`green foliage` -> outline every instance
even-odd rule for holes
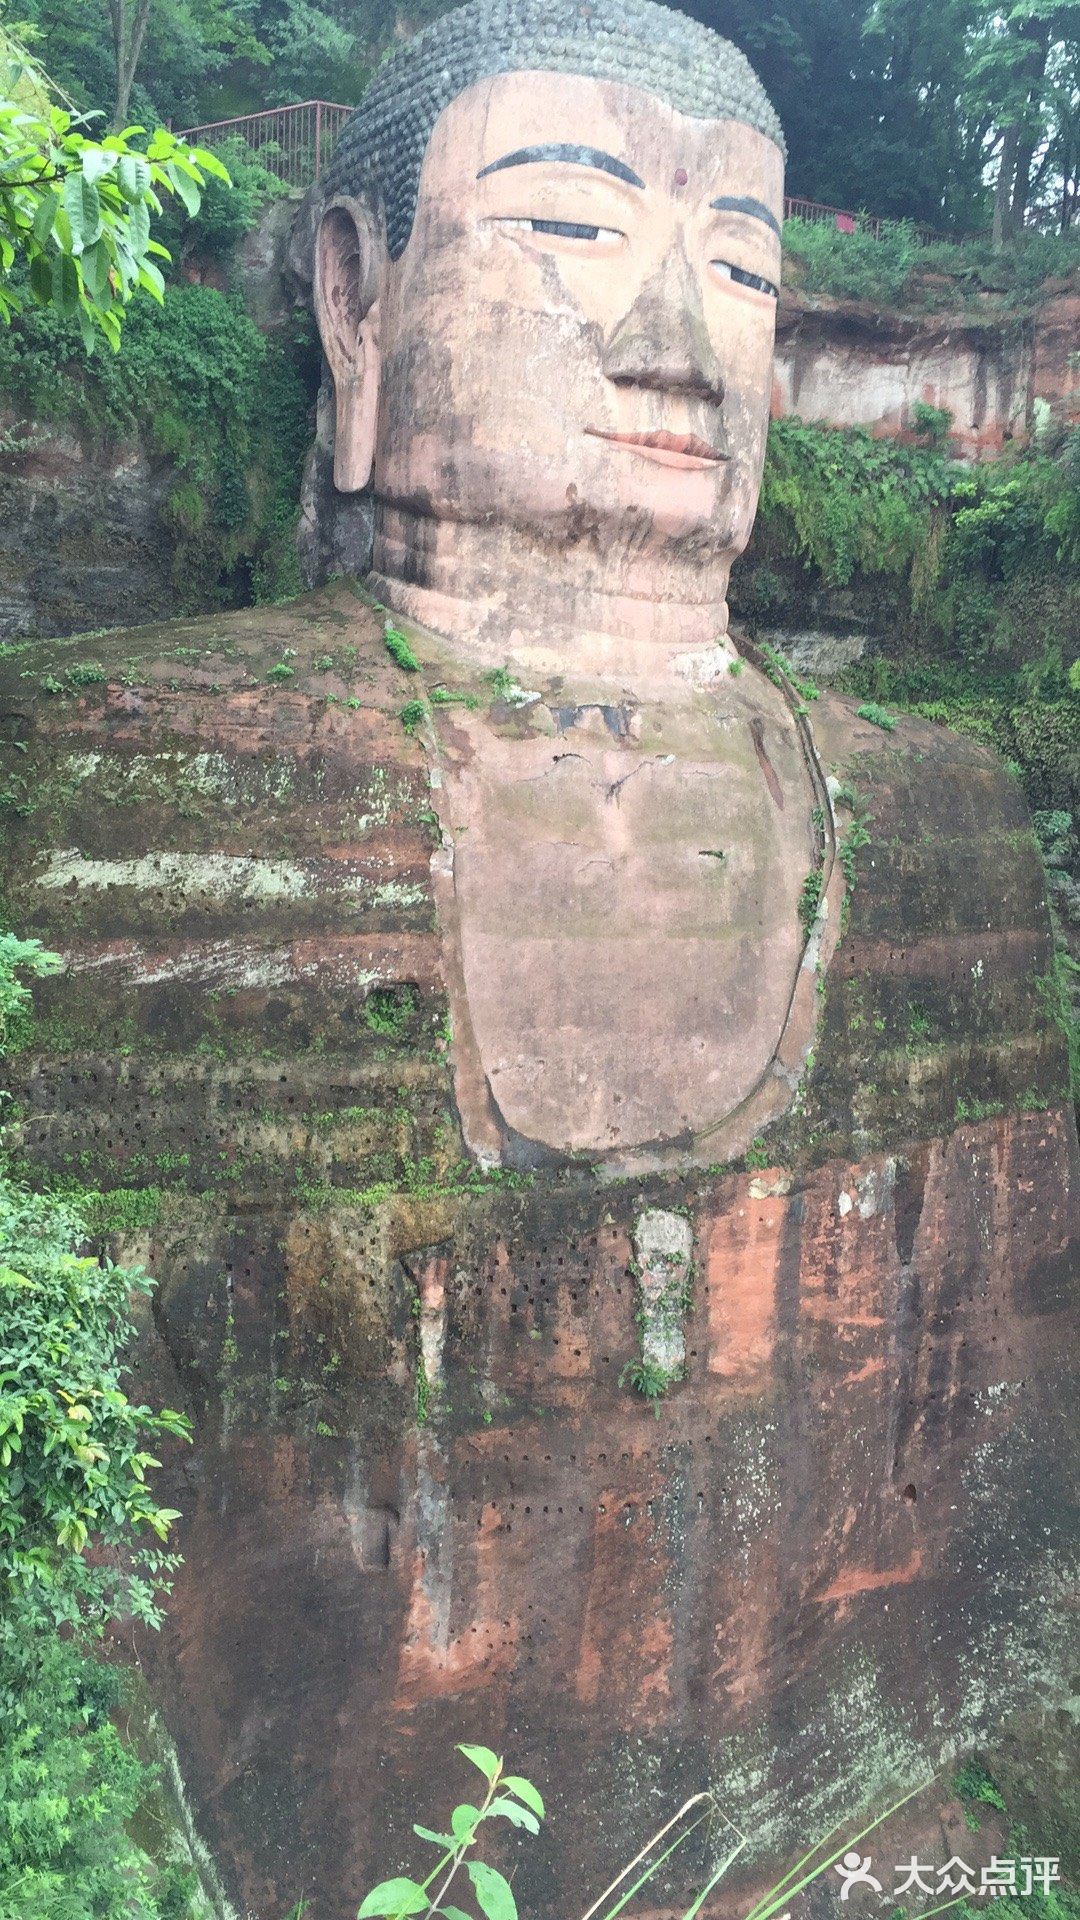
[[[1080,811],[1080,690],[1076,659],[1080,641],[1080,432],[970,468],[949,462],[935,445],[916,447],[870,441],[867,435],[787,420],[772,424],[748,590],[737,573],[735,587],[752,622],[814,618],[815,596],[841,588],[879,637],[879,648],[840,676],[837,684],[867,708],[910,710],[983,739],[1016,768],[1035,809]],[[768,583],[766,612],[759,614],[756,584],[764,576]]]
[[[1031,608],[1046,611],[1051,641],[1075,644],[1080,614],[1076,572],[1080,563],[1080,430],[1066,435],[1052,451],[1026,451],[970,468],[947,460],[936,428],[923,434],[931,444],[911,446],[872,437],[860,429],[832,429],[789,418],[771,423],[753,555],[756,563],[753,617],[774,618],[783,611],[783,586],[775,563],[795,558],[809,574],[831,588],[873,579],[920,629],[921,644],[982,659],[1031,646]],[[763,576],[769,584],[762,609],[756,588]]]
[[[816,684],[806,678],[800,677],[784,654],[770,643],[761,642],[760,649],[763,659],[763,669],[767,676],[778,687],[791,686],[805,702],[811,702],[818,699],[820,691]]]
[[[414,736],[427,717],[428,708],[424,700],[418,697],[414,697],[405,703],[400,710],[399,718],[405,731],[410,737]]]
[[[1074,1101],[1080,1103],[1080,963],[1073,959],[1063,941],[1055,942],[1051,971],[1035,983],[1049,1015],[1061,1029],[1067,1045],[1070,1081]]]
[[[306,321],[292,340],[268,339],[249,318],[239,297],[198,285],[171,287],[164,310],[147,305],[131,309],[118,355],[90,357],[54,314],[34,311],[18,315],[0,337],[0,392],[29,418],[62,423],[93,446],[141,439],[152,453],[168,458],[176,478],[168,508],[176,530],[173,572],[178,613],[225,602],[278,600],[301,589],[293,539],[317,367],[310,329]]]
[[[388,622],[384,631],[384,643],[390,656],[401,669],[410,672],[419,672],[420,664],[406,635]]]
[[[935,406],[920,400],[912,406],[910,412],[911,431],[933,449],[943,451],[947,449],[952,425],[952,415],[949,409]]]
[[[44,977],[59,970],[62,964],[59,956],[45,950],[38,940],[22,940],[8,931],[0,932],[0,1054],[8,1052],[27,1035],[32,994],[23,976]]]
[[[840,233],[832,223],[804,221],[796,218],[785,221],[783,239],[785,260],[795,264],[794,280],[807,291],[895,306],[900,304],[919,247],[914,227],[901,222],[889,228],[882,239],[862,228],[853,233]]]
[[[808,872],[801,886],[798,909],[800,924],[808,938],[816,919],[823,888],[823,874],[821,868],[817,867]]]
[[[628,1385],[649,1403],[655,1407],[667,1392],[673,1380],[672,1373],[657,1362],[644,1358],[638,1358],[626,1364],[619,1374],[619,1386]]]
[[[83,1556],[88,1544],[117,1551],[146,1533],[163,1542],[175,1513],[156,1504],[148,1490],[147,1473],[157,1464],[149,1444],[165,1434],[186,1435],[184,1418],[131,1403],[122,1389],[121,1351],[132,1331],[128,1305],[131,1293],[150,1290],[147,1277],[74,1252],[83,1227],[72,1207],[53,1195],[31,1195],[5,1181],[0,1192],[0,1581],[38,1591],[61,1619],[77,1620],[89,1609],[98,1616],[123,1611],[152,1622],[156,1618],[154,1592],[172,1563],[155,1548],[140,1547],[124,1564],[110,1559],[91,1565]]]
[[[784,223],[784,251],[795,270],[790,277],[807,292],[866,301],[889,308],[946,309],[969,303],[985,307],[988,298],[1020,309],[1035,304],[1046,281],[1080,272],[1080,232],[1057,234],[1028,231],[1003,252],[985,240],[923,242],[910,222],[885,223],[877,235],[863,226],[854,233],[839,232],[834,225],[793,219]]]
[[[131,1837],[131,1828],[153,1784],[153,1775],[119,1732],[111,1716],[123,1696],[123,1675],[70,1640],[57,1638],[20,1593],[0,1613],[0,1912],[6,1920],[184,1920],[191,1910],[195,1876],[178,1865],[157,1869]]]
[[[405,986],[373,988],[366,998],[364,1009],[365,1022],[373,1032],[389,1038],[400,1039],[416,1011],[417,995],[413,987]]]
[[[854,890],[857,883],[857,854],[870,843],[871,838],[868,823],[872,816],[863,812],[857,812],[841,838],[838,849],[838,854],[848,893]]]
[[[980,1802],[1002,1812],[1007,1812],[1006,1803],[987,1770],[976,1760],[970,1759],[960,1768],[952,1778],[952,1790],[958,1799]]]
[[[161,213],[162,197],[176,196],[191,213],[197,212],[208,174],[228,187],[229,176],[220,159],[159,127],[142,145],[143,129],[133,126],[95,141],[86,130],[88,123],[51,99],[51,85],[44,71],[10,33],[0,29],[0,320],[7,322],[30,300],[77,324],[88,352],[99,331],[114,349],[119,347],[126,308],[140,289],[162,303],[165,285],[159,263],[169,254],[151,235],[151,216]]]
[[[893,715],[877,703],[870,701],[860,705],[857,710],[858,717],[867,721],[882,730],[888,732],[895,731],[897,723]]]
[[[820,428],[789,417],[771,423],[761,496],[760,523],[754,551],[798,556],[831,584],[846,585],[855,573],[903,574],[927,543],[932,505],[948,497],[951,485],[950,468],[940,452],[874,439],[867,431]]]
[[[381,1882],[366,1895],[358,1911],[358,1920],[400,1920],[403,1916],[444,1914],[452,1920],[472,1920],[462,1909],[445,1903],[463,1867],[472,1885],[473,1896],[483,1920],[517,1920],[517,1908],[512,1888],[503,1874],[472,1855],[482,1828],[490,1821],[500,1819],[529,1834],[537,1834],[545,1813],[542,1798],[533,1784],[523,1777],[503,1774],[503,1761],[485,1746],[459,1745],[457,1749],[483,1776],[486,1790],[479,1804],[465,1802],[455,1807],[448,1822],[450,1832],[437,1832],[418,1824],[412,1829],[419,1838],[438,1851],[436,1863],[421,1882],[401,1874]],[[463,1897],[455,1887],[455,1898]]]
[[[287,188],[244,141],[233,137],[216,144],[212,152],[228,171],[229,186],[212,174],[205,182],[201,203],[194,213],[175,200],[164,205],[157,227],[157,238],[169,251],[173,267],[165,272],[167,281],[182,261],[193,259],[231,263],[244,237],[254,228],[267,205],[286,194]]]
[[[439,1860],[422,1881],[400,1874],[379,1883],[363,1900],[356,1920],[404,1920],[407,1915],[446,1916],[448,1920],[472,1920],[459,1908],[445,1899],[463,1863],[484,1920],[518,1920],[512,1889],[504,1877],[483,1863],[465,1858],[485,1820],[500,1816],[533,1835],[546,1815],[543,1802],[531,1781],[502,1773],[503,1761],[488,1748],[464,1745],[457,1747],[483,1774],[487,1789],[481,1805],[466,1803],[455,1808],[444,1832],[414,1824],[413,1833],[440,1852]],[[646,1842],[587,1911],[601,1920],[616,1920],[636,1894],[662,1874],[669,1861],[699,1832],[704,1839],[707,1863],[703,1885],[682,1914],[681,1920],[695,1920],[706,1900],[750,1841],[725,1815],[711,1792],[694,1793]],[[837,1837],[857,1822],[847,1820],[813,1843],[779,1879],[757,1898],[746,1913],[746,1920],[771,1920],[839,1861],[842,1855],[880,1827],[933,1783],[924,1781],[875,1816],[863,1817],[858,1830],[837,1843]],[[1064,1914],[1047,1912],[1039,1920],[1065,1920]],[[665,1911],[677,1912],[670,1899],[661,1902]]]
[[[436,685],[430,689],[429,698],[432,707],[443,707],[453,704],[461,705],[471,710],[477,710],[482,704],[478,696],[465,692],[452,691],[444,686]]]
[[[120,1697],[121,1678],[90,1651],[111,1620],[135,1618],[156,1625],[159,1600],[176,1562],[163,1546],[175,1514],[155,1501],[149,1485],[157,1439],[187,1434],[184,1418],[132,1403],[124,1390],[123,1350],[132,1332],[131,1298],[150,1289],[147,1277],[79,1254],[85,1228],[73,1204],[55,1195],[30,1194],[0,1167],[0,1912],[6,1920],[181,1920],[189,1911],[193,1877],[175,1868],[158,1872],[130,1836],[129,1827],[154,1778],[109,1718]],[[26,1030],[26,974],[41,975],[54,963],[38,944],[0,935],[0,1048]]]

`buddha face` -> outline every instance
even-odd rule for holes
[[[732,560],[746,545],[756,508],[768,415],[782,217],[783,160],[776,144],[742,122],[691,119],[631,85],[544,72],[518,72],[475,82],[441,113],[426,150],[413,229],[401,258],[392,263],[372,214],[358,200],[340,203],[324,218],[317,247],[315,300],[338,399],[335,480],[343,491],[372,484],[392,544],[395,519],[507,529],[511,542],[525,535],[637,563],[660,550],[694,564]]]

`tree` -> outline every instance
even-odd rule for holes
[[[1076,0],[1015,0],[1002,7],[997,0],[981,0],[970,38],[962,96],[969,113],[984,115],[988,130],[985,145],[996,167],[993,209],[993,242],[1000,245],[1024,226],[1036,177],[1044,182],[1048,164],[1056,156],[1066,167],[1061,211],[1066,212],[1072,161],[1067,130],[1076,121],[1076,58],[1080,43],[1080,3]]]
[[[894,192],[883,202],[873,203],[883,211],[900,212],[937,227],[978,228],[985,217],[985,128],[966,110],[961,97],[967,73],[969,39],[980,0],[874,0],[864,21],[863,34],[882,79],[882,131],[898,162]],[[896,188],[906,193],[906,204],[897,204]]]
[[[161,303],[165,285],[157,260],[168,260],[167,251],[151,238],[151,217],[162,210],[162,196],[177,196],[189,213],[197,211],[207,175],[229,182],[228,172],[216,156],[159,128],[144,141],[144,129],[132,126],[96,142],[85,130],[88,123],[66,101],[58,104],[45,71],[11,35],[0,30],[0,316],[4,323],[30,299],[75,320],[89,348],[98,329],[115,349],[119,347],[124,310],[141,288]]]

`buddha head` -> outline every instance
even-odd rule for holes
[[[768,416],[783,201],[783,141],[773,109],[743,55],[709,29],[650,0],[472,0],[419,34],[388,61],[346,126],[317,196],[313,271],[316,312],[334,391],[334,486],[374,498],[374,579],[385,600],[442,631],[487,639],[496,652],[527,608],[544,630],[648,625],[660,606],[707,609],[713,633],[723,620],[728,569],[748,540],[757,504]]]

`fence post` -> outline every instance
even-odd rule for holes
[[[321,100],[316,102],[315,131],[315,180],[319,180],[321,165],[321,128],[322,104]]]

